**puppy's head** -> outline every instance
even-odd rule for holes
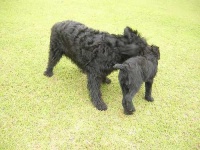
[[[143,55],[146,57],[148,57],[152,58],[152,57],[158,60],[160,59],[160,56],[159,47],[158,47],[154,45],[150,45],[152,46],[147,46],[144,51]]]

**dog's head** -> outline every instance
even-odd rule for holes
[[[125,38],[126,38],[131,42],[135,37],[136,39],[137,34],[138,36],[139,34],[137,30],[133,30],[129,27],[126,27],[124,30],[124,34]]]

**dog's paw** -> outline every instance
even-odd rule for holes
[[[94,106],[99,110],[103,111],[107,110],[107,105],[102,101],[96,101],[98,102],[93,102]]]
[[[110,84],[111,82],[112,81],[108,78],[105,78],[105,80],[103,80],[103,83]]]
[[[53,72],[49,71],[45,71],[44,74],[44,75],[48,77],[52,77],[53,76]]]
[[[145,96],[145,100],[150,101],[148,102],[153,102],[154,100],[154,98],[149,96]]]

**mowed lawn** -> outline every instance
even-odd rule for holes
[[[137,149],[146,150],[189,150],[200,149],[200,0],[159,0],[133,0],[125,1],[121,0],[115,1],[99,0],[50,0],[1,0],[0,3],[0,150],[63,150],[80,149],[131,150]],[[52,78],[44,77],[43,73],[47,65],[49,46],[50,29],[54,23],[62,20],[72,20],[81,22],[90,27],[103,31],[115,34],[123,34],[124,27],[128,26],[138,30],[147,40],[149,44],[154,44],[160,47],[161,57],[158,71],[153,88],[153,96],[155,100],[152,104],[144,100],[144,84],[137,94],[134,100],[136,111],[133,115],[127,116],[123,114],[123,109],[121,103],[122,96],[120,87],[118,81],[118,72],[113,72],[109,77],[113,82],[109,85],[102,85],[102,90],[103,98],[108,106],[108,111],[98,111],[91,103],[87,89],[87,82],[86,77],[70,60],[63,57],[56,67]]]

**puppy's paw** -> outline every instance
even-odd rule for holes
[[[124,109],[124,114],[127,115],[132,115],[136,110],[135,109],[131,110],[128,110]]]
[[[124,102],[123,104],[124,110],[124,114],[128,115],[132,115],[134,111],[135,112],[136,111],[134,106],[132,102]]]
[[[48,77],[52,77],[53,76],[53,72],[51,71],[46,71],[45,70],[44,75]]]
[[[148,102],[153,102],[154,100],[154,98],[150,96],[145,96],[145,100],[150,101]]]

